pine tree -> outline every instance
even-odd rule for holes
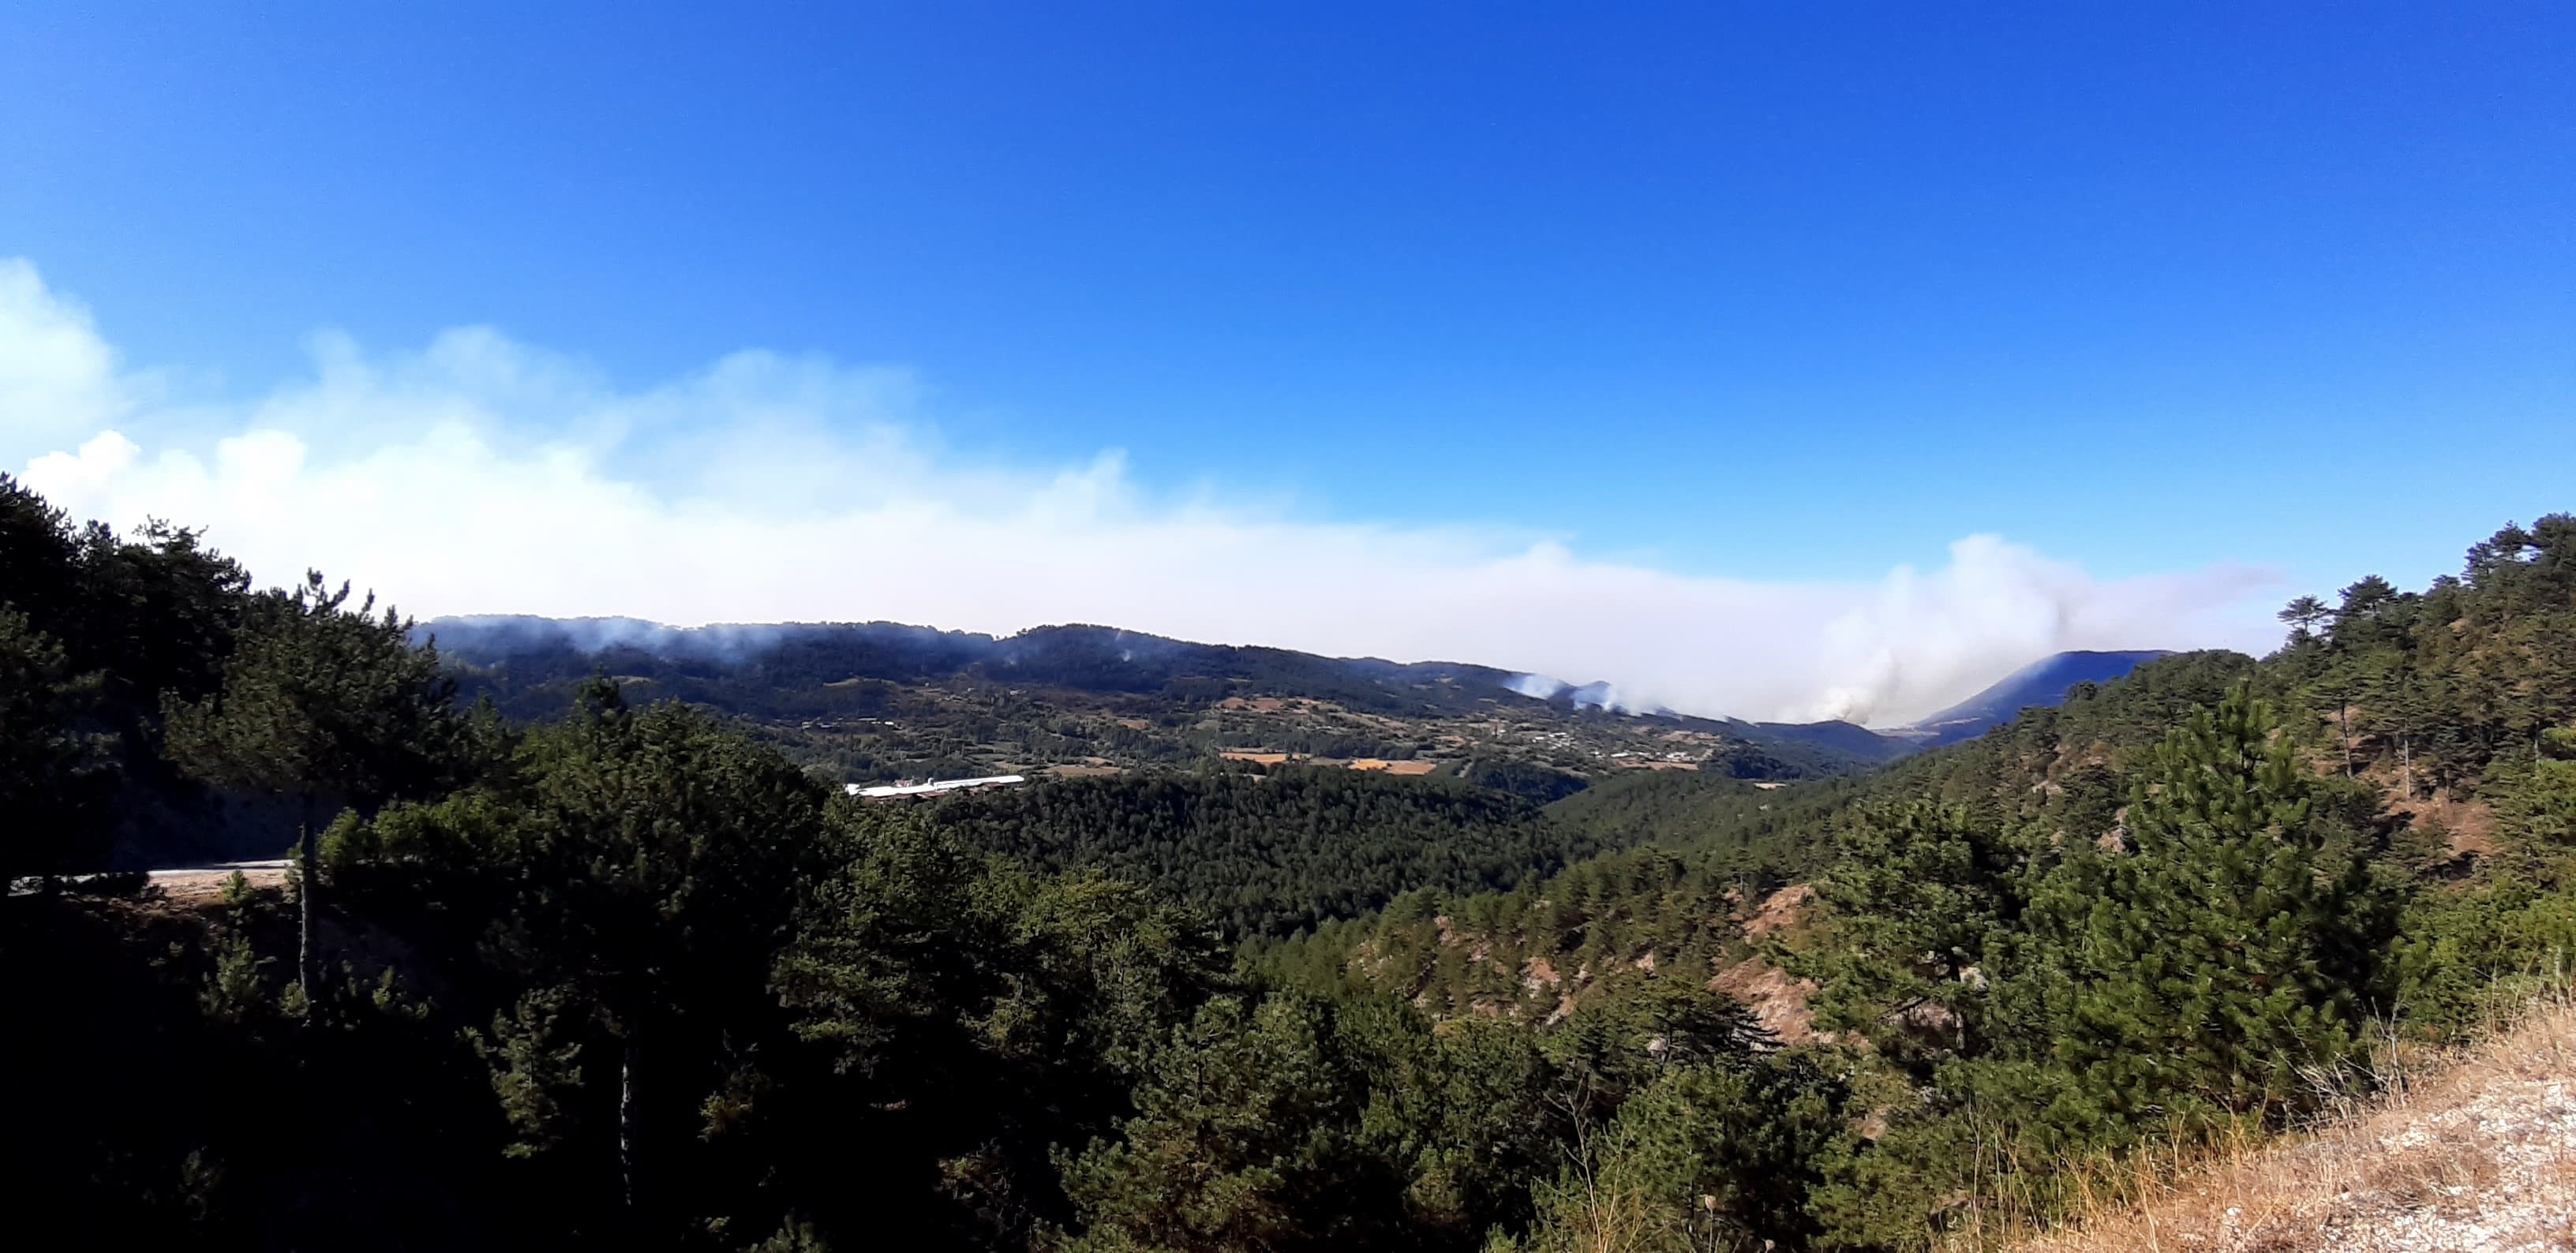
[[[299,810],[297,851],[300,901],[298,983],[308,1001],[315,995],[316,807],[329,802],[371,808],[391,798],[434,792],[450,784],[464,766],[470,736],[433,649],[412,647],[409,622],[389,608],[377,615],[372,593],[355,609],[346,608],[351,587],[327,588],[319,572],[308,572],[305,584],[291,592],[269,592],[254,600],[217,692],[199,701],[173,697],[168,710],[167,753],[189,773],[218,786],[292,798]]]
[[[1578,1130],[1559,1175],[1536,1185],[1538,1217],[1527,1240],[1504,1246],[1534,1253],[1586,1253],[1608,1249],[1631,1253],[1695,1253],[1703,1249],[1807,1248],[1819,1229],[1807,1201],[1820,1179],[1818,1165],[1849,1122],[1842,1086],[1804,1054],[1780,1054],[1731,1062],[1675,1065],[1622,1105],[1607,1123]]]
[[[1350,1136],[1365,1095],[1365,1078],[1336,1045],[1331,1007],[1301,998],[1275,997],[1251,1006],[1226,996],[1213,1001],[1173,1037],[1135,1097],[1137,1110],[1117,1142],[1100,1142],[1065,1164],[1065,1188],[1081,1208],[1090,1231],[1069,1247],[1089,1253],[1184,1249],[1252,1253],[1326,1248],[1374,1233],[1384,1198],[1353,1187],[1362,1168]]]
[[[2303,595],[2294,599],[2276,615],[2278,620],[2291,627],[2293,644],[2305,643],[2314,638],[2316,628],[2332,617],[2332,610],[2319,598],[2313,595]]]
[[[0,608],[0,810],[9,834],[0,843],[0,887],[23,875],[51,877],[95,861],[106,841],[111,791],[115,783],[113,738],[82,727],[100,694],[101,675],[73,673],[60,642],[34,629],[23,614]]]
[[[2156,1117],[2269,1116],[2297,1107],[2307,1090],[2301,1069],[2335,1064],[2352,1055],[2373,984],[2382,923],[2357,856],[2332,853],[2309,829],[2309,785],[2267,706],[2241,687],[2216,710],[2198,712],[2160,746],[2129,806],[2126,852],[2085,851],[2052,874],[2033,910],[2043,923],[2033,945],[2043,979],[2056,980],[2049,1052],[2074,1077],[2076,1097],[2064,1113],[2097,1127],[2134,1126]]]
[[[415,866],[490,919],[480,947],[518,993],[479,1040],[523,1157],[575,1142],[605,1148],[614,1169],[575,1166],[575,1176],[604,1180],[638,1222],[672,1206],[656,1199],[658,1129],[687,1120],[710,1098],[702,1082],[726,1069],[727,1033],[780,1019],[768,979],[776,956],[791,937],[800,891],[829,864],[825,786],[793,764],[674,701],[639,711],[627,708],[611,681],[596,680],[572,719],[531,736],[507,796],[469,790],[433,805],[394,808],[335,848],[335,860],[367,865],[369,875]]]
[[[1818,981],[1817,1023],[1825,1029],[1857,1032],[1903,1062],[1968,1052],[1976,1042],[1985,979],[1979,970],[1990,937],[2020,911],[2009,876],[2020,860],[2014,850],[1960,806],[1920,803],[1866,809],[1844,828],[1838,841],[1841,861],[1815,885],[1829,917],[1830,940],[1821,946],[1779,953],[1795,972]]]

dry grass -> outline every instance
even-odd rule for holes
[[[153,886],[161,889],[168,904],[198,909],[224,900],[227,884],[233,872],[227,868],[181,872],[156,872],[151,879]],[[283,867],[256,866],[241,871],[248,885],[253,888],[271,888],[285,885],[288,872]]]
[[[2016,1241],[1976,1240],[2029,1253],[2103,1253],[2138,1250],[2204,1253],[2447,1253],[2576,1250],[2576,1003],[2563,992],[2531,1004],[2472,1048],[2431,1056],[2384,1049],[2373,1084],[2381,1094],[2366,1103],[2348,1102],[2314,1132],[2261,1145],[2247,1140],[2190,1153],[2142,1156],[2085,1181],[2086,1192],[2106,1198],[2085,1218],[2042,1236]],[[2175,1169],[2179,1158],[2200,1157],[2189,1169]]]

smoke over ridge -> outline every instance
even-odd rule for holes
[[[265,582],[287,581],[309,565],[360,581],[417,616],[512,613],[600,619],[603,636],[713,623],[892,620],[1002,635],[1043,623],[1094,621],[1196,642],[1276,645],[1331,655],[1473,662],[1528,675],[1610,681],[1621,706],[1770,719],[1905,722],[2057,650],[2259,644],[2264,623],[2245,604],[2278,580],[2244,567],[2105,581],[1998,535],[1961,537],[1937,569],[1895,568],[1874,582],[1766,582],[1697,576],[1580,556],[1562,540],[1499,529],[1327,520],[1139,487],[1112,450],[1083,463],[1033,468],[991,464],[939,450],[918,384],[902,370],[849,368],[816,358],[746,351],[649,390],[622,390],[581,364],[478,328],[446,332],[418,352],[369,354],[341,337],[317,337],[312,371],[239,404],[161,404],[157,376],[125,367],[85,310],[47,290],[28,263],[0,261],[0,462],[72,514],[127,526],[155,516],[200,525]]]

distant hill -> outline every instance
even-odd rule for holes
[[[1425,704],[1452,709],[1507,690],[1514,673],[1487,667],[1446,663],[1398,663],[1372,658],[1328,658],[1286,649],[1199,644],[1099,625],[1047,625],[1005,637],[885,622],[851,623],[724,624],[681,629],[632,619],[553,619],[516,615],[444,618],[422,625],[444,653],[470,662],[551,673],[571,664],[586,675],[595,660],[648,659],[677,664],[698,675],[748,669],[784,685],[864,679],[903,682],[962,679],[1045,686],[1106,694],[1160,693],[1176,689],[1222,696],[1238,683],[1363,708],[1412,711]]]
[[[1826,721],[1814,723],[1730,723],[1744,728],[1748,737],[1769,741],[1786,741],[1875,762],[1887,762],[1918,750],[1921,746],[1905,735],[1875,731],[1847,721]]]
[[[1889,734],[1914,740],[1916,748],[1928,748],[1978,736],[1993,727],[2011,721],[2024,707],[2058,707],[2064,700],[2069,689],[2080,683],[2101,683],[2123,677],[2143,663],[2171,655],[2167,650],[2133,651],[2071,651],[2054,654],[2016,672],[1965,701]]]
[[[1594,779],[1638,769],[1692,768],[1732,778],[1787,779],[1861,771],[1912,751],[1914,742],[1845,723],[1781,724],[1620,710],[1606,701],[1607,685],[1570,688],[1499,668],[1460,663],[1326,657],[1284,649],[1194,643],[1098,625],[1047,626],[1004,637],[891,623],[724,625],[682,629],[635,620],[500,616],[440,619],[421,626],[456,668],[470,696],[488,696],[513,717],[547,718],[568,707],[572,686],[596,673],[763,723],[782,747],[853,782],[992,773],[1004,767],[1058,770],[1193,764],[1232,750],[1350,761],[1436,760],[1445,774],[1486,776],[1499,765],[1532,765]]]

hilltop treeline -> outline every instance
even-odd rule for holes
[[[832,689],[853,679],[895,682],[945,680],[1166,698],[1198,707],[1237,692],[1294,691],[1356,709],[1402,714],[1428,706],[1462,712],[1506,691],[1513,674],[1481,666],[1330,658],[1278,648],[1198,644],[1109,627],[1081,625],[1046,626],[1003,637],[881,622],[709,627],[687,630],[621,620],[561,621],[532,618],[455,619],[441,625],[452,645],[477,662],[475,680],[499,693],[504,709],[531,717],[552,716],[560,695],[598,669],[655,680],[682,694],[758,717],[829,709]]]
[[[2069,1159],[2296,1119],[2381,1020],[2436,1037],[2471,1019],[2495,982],[2576,940],[2576,522],[2555,517],[2479,544],[2462,575],[2415,594],[2366,580],[2332,604],[2293,604],[2291,642],[2271,658],[2188,654],[1867,779],[1788,785],[1636,776],[1535,807],[1497,789],[1311,772],[1073,783],[931,807],[865,806],[712,713],[589,680],[536,726],[459,706],[449,672],[392,616],[321,582],[261,593],[187,532],[76,530],[15,485],[0,485],[9,580],[0,586],[0,774],[11,874],[37,877],[0,903],[0,982],[22,1085],[0,1170],[13,1216],[112,1247],[1228,1250],[1922,1248],[2002,1195],[2044,1211]],[[56,876],[188,815],[218,815],[280,848],[307,820],[324,830],[309,878],[186,905]],[[1811,1020],[1766,1030],[1725,977],[1753,967],[1808,981]]]

